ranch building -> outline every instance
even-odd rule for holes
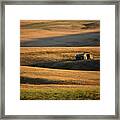
[[[91,53],[87,52],[82,52],[75,55],[76,60],[89,60],[93,59],[93,55]]]

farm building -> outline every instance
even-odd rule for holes
[[[82,52],[75,55],[76,60],[88,60],[93,59],[93,55],[91,53],[87,52]]]

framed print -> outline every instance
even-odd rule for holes
[[[119,119],[119,53],[119,13],[120,5],[118,0],[98,1],[52,1],[2,1],[1,4],[1,73],[1,118],[4,119]]]

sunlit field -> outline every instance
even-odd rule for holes
[[[60,85],[56,84],[52,85],[54,84],[48,85],[34,85],[26,84],[22,84],[21,87],[21,99],[24,100],[99,100],[100,98],[100,89],[98,85]]]
[[[83,20],[43,20],[42,21],[38,20],[21,20],[20,25],[20,83],[20,100],[100,100],[100,28],[99,21],[95,20],[91,21]],[[93,59],[86,59],[77,60],[76,55],[82,53],[87,53],[93,56]]]
[[[54,99],[58,99],[62,100],[67,99],[76,99],[74,100],[81,99],[99,99],[100,97],[100,87],[99,89],[100,81],[100,75],[99,68],[100,70],[99,61],[99,47],[68,48],[32,48],[26,47],[28,48],[21,48],[21,65],[20,69],[21,87],[21,99],[42,99],[40,100],[46,99],[50,99],[50,100]],[[75,54],[80,52],[82,51],[90,51],[93,55],[94,53],[94,60],[82,61],[76,61],[75,58]]]

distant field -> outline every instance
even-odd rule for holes
[[[72,47],[91,46],[99,46],[100,44],[100,21],[96,20],[57,20],[41,20],[39,21],[21,20],[20,25],[20,43],[21,47]]]
[[[84,46],[86,47],[21,47],[20,49],[20,53],[23,54],[29,53],[27,54],[33,53],[37,53],[35,54],[39,53],[44,54],[50,53],[48,54],[52,53],[56,53],[58,54],[61,53],[65,53],[63,54],[68,53],[75,53],[79,52],[77,53],[82,52],[90,52],[94,54],[95,55],[100,55],[100,47],[99,46],[97,47],[88,47]]]
[[[88,20],[21,20],[20,23],[20,37],[21,41],[24,41],[35,40],[35,38],[47,38],[61,36],[69,35],[74,34],[78,34],[92,32],[90,33],[95,32],[99,32],[100,30],[100,24],[99,22],[101,21],[95,20],[90,20],[92,21]]]
[[[95,85],[94,86],[92,85],[58,85],[56,84],[52,85],[54,84],[48,85],[49,84],[45,85],[34,85],[26,84],[22,84],[20,88],[21,88],[20,95],[21,93],[20,99],[23,100],[99,100],[100,98],[100,87]]]

